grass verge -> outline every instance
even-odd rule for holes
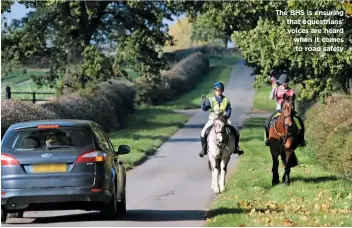
[[[208,215],[208,226],[321,226],[352,226],[351,214],[352,212],[352,183],[345,180],[336,174],[328,172],[316,164],[315,160],[304,150],[296,150],[297,156],[300,161],[300,165],[291,170],[292,183],[290,187],[282,184],[274,187],[271,186],[271,165],[272,163],[269,148],[263,146],[263,124],[266,119],[260,118],[252,118],[245,122],[244,128],[241,133],[241,145],[247,153],[240,158],[237,170],[227,182],[227,190],[216,199]],[[283,176],[283,169],[280,164],[279,173]]]
[[[271,86],[263,86],[263,87],[257,90],[255,96],[254,95],[253,106],[255,110],[261,111],[274,112],[276,107],[276,103],[275,100],[270,100],[269,98],[272,88]]]
[[[131,148],[131,153],[121,156],[121,158],[125,163],[128,169],[141,163],[146,160],[148,156],[154,153],[161,144],[174,134],[191,118],[185,114],[174,112],[175,109],[198,108],[200,107],[199,100],[202,93],[211,93],[211,86],[214,81],[219,80],[226,83],[229,80],[232,67],[221,65],[220,56],[217,63],[219,65],[212,68],[206,75],[196,88],[173,101],[162,106],[142,108],[128,118],[128,127],[122,130],[110,133],[109,136],[115,148],[117,149],[118,145],[125,144],[129,145]],[[232,59],[232,65],[234,65],[236,60],[239,57],[233,56]],[[229,61],[229,57],[225,55],[224,61],[227,65]]]
[[[229,56],[209,56],[210,65],[213,65],[208,72],[203,78],[197,86],[191,91],[181,96],[170,102],[166,103],[165,108],[170,110],[185,109],[195,109],[200,107],[201,97],[202,94],[206,94],[208,97],[213,95],[212,86],[215,81],[222,81],[226,86],[231,76],[231,72],[236,61],[238,61],[240,57],[235,55]]]
[[[133,113],[128,120],[128,128],[118,131],[110,133],[109,136],[116,150],[119,145],[126,144],[131,147],[131,153],[121,156],[121,158],[125,163],[125,164],[128,169],[141,163],[146,160],[147,156],[153,154],[161,144],[171,136],[188,121],[189,117],[183,114],[177,113],[173,111],[159,108],[148,108],[137,111],[134,115]]]

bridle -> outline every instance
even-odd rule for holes
[[[219,142],[218,137],[216,137],[217,144],[220,149],[223,149],[227,143],[228,140],[227,140],[225,136],[226,136],[226,122],[223,121],[226,121],[226,118],[222,117],[217,117],[219,118],[215,119],[220,121],[225,125],[219,130],[221,131],[217,131],[215,127],[214,129],[216,136],[220,133],[223,139],[223,141],[221,142]]]
[[[277,118],[276,122],[275,120],[273,125],[273,127],[277,135],[279,135],[283,142],[284,143],[286,143],[289,136],[291,136],[292,132],[291,133],[292,128],[292,124],[290,127],[288,124],[287,125],[285,120],[288,118],[291,118],[291,122],[293,121],[292,118],[292,113],[294,109],[295,108],[292,108],[290,113],[291,114],[287,116],[283,116],[283,121],[281,118]],[[279,122],[283,123],[284,129],[284,133],[279,133],[276,127],[276,123]],[[281,110],[281,115],[283,115],[283,110]],[[293,105],[292,102],[291,105]],[[285,133],[286,132],[288,133]]]

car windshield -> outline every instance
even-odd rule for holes
[[[54,129],[45,129],[31,128],[16,130],[11,131],[3,140],[3,147],[16,150],[38,150],[45,149],[43,150],[56,149],[79,148],[88,146],[93,144],[93,140],[92,135],[88,128],[82,127],[61,127]]]

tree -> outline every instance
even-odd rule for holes
[[[244,57],[250,65],[255,66],[258,74],[255,86],[260,87],[267,80],[267,76],[274,72],[278,72],[286,70],[295,83],[300,83],[304,86],[301,92],[301,98],[313,98],[327,95],[332,91],[338,88],[346,91],[350,88],[347,87],[351,72],[351,66],[352,54],[349,48],[351,44],[351,18],[342,16],[319,16],[315,15],[309,16],[298,16],[291,16],[291,19],[327,19],[342,20],[342,25],[325,25],[326,28],[344,28],[344,34],[314,34],[310,33],[302,34],[292,34],[288,33],[288,29],[298,28],[305,29],[322,28],[322,25],[297,25],[287,24],[288,16],[280,17],[276,20],[264,17],[260,19],[257,26],[252,30],[234,33],[233,38],[241,50]],[[344,47],[344,51],[340,52],[308,51],[304,49],[301,51],[295,51],[296,44],[293,39],[299,36],[305,38],[319,37],[321,41],[322,37],[338,38],[342,38],[346,41],[338,45]],[[305,12],[312,9],[324,11],[334,10],[336,11],[343,10],[341,2],[334,1],[319,1],[299,2],[291,1],[285,8],[285,10],[305,10]],[[301,47],[317,46],[317,44],[311,43],[300,43]],[[318,43],[322,47],[331,45],[331,43]]]
[[[166,67],[166,62],[163,58],[159,57],[159,53],[164,44],[172,39],[167,33],[167,27],[162,22],[164,18],[171,19],[171,15],[178,12],[175,3],[164,2],[106,1],[93,2],[89,1],[24,1],[20,3],[35,9],[24,18],[20,26],[13,26],[2,31],[2,61],[8,64],[14,65],[45,53],[50,53],[50,72],[44,77],[35,79],[37,83],[53,84],[58,79],[63,80],[65,85],[77,90],[76,86],[83,87],[92,84],[88,81],[107,80],[111,77],[126,75],[125,69],[129,68],[149,77],[158,77],[160,70]],[[116,50],[112,60],[102,52],[102,47],[110,42],[114,44]],[[103,77],[98,69],[104,66],[104,73],[108,75]]]
[[[327,95],[333,90],[339,88],[346,92],[351,89],[351,51],[352,17],[309,15],[309,19],[327,19],[342,20],[342,24],[338,26],[334,25],[326,25],[327,28],[344,28],[344,33],[339,35],[333,34],[316,34],[315,37],[343,38],[344,42],[338,45],[344,47],[344,52],[329,52],[295,51],[295,45],[294,38],[300,36],[304,38],[312,38],[313,34],[289,34],[287,29],[301,28],[305,29],[322,28],[322,25],[298,25],[286,24],[288,16],[278,16],[276,10],[311,10],[331,11],[344,11],[343,3],[339,1],[325,1],[321,0],[307,1],[268,1],[254,0],[250,1],[242,0],[230,2],[221,1],[215,2],[205,2],[197,7],[197,11],[189,13],[195,22],[194,38],[206,40],[220,38],[227,44],[226,37],[230,32],[232,39],[240,49],[248,65],[252,66],[257,77],[254,87],[258,87],[267,81],[267,77],[273,73],[288,72],[291,78],[297,83],[301,83],[304,87],[301,93],[302,97],[311,98],[321,95]],[[291,19],[308,19],[307,15],[303,16],[291,16]],[[300,46],[312,46],[311,42]]]
[[[226,47],[229,40],[231,40],[231,35],[236,31],[247,31],[256,27],[258,21],[261,16],[272,18],[276,18],[275,9],[279,9],[282,8],[283,2],[279,1],[265,1],[255,0],[253,1],[242,0],[230,2],[226,1],[209,2],[205,2],[201,5],[197,5],[197,12],[190,12],[190,17],[195,21],[193,37],[196,40],[212,41],[218,39],[222,39]]]

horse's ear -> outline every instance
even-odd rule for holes
[[[294,101],[294,97],[293,96],[289,96],[289,102],[293,103],[292,102]]]

